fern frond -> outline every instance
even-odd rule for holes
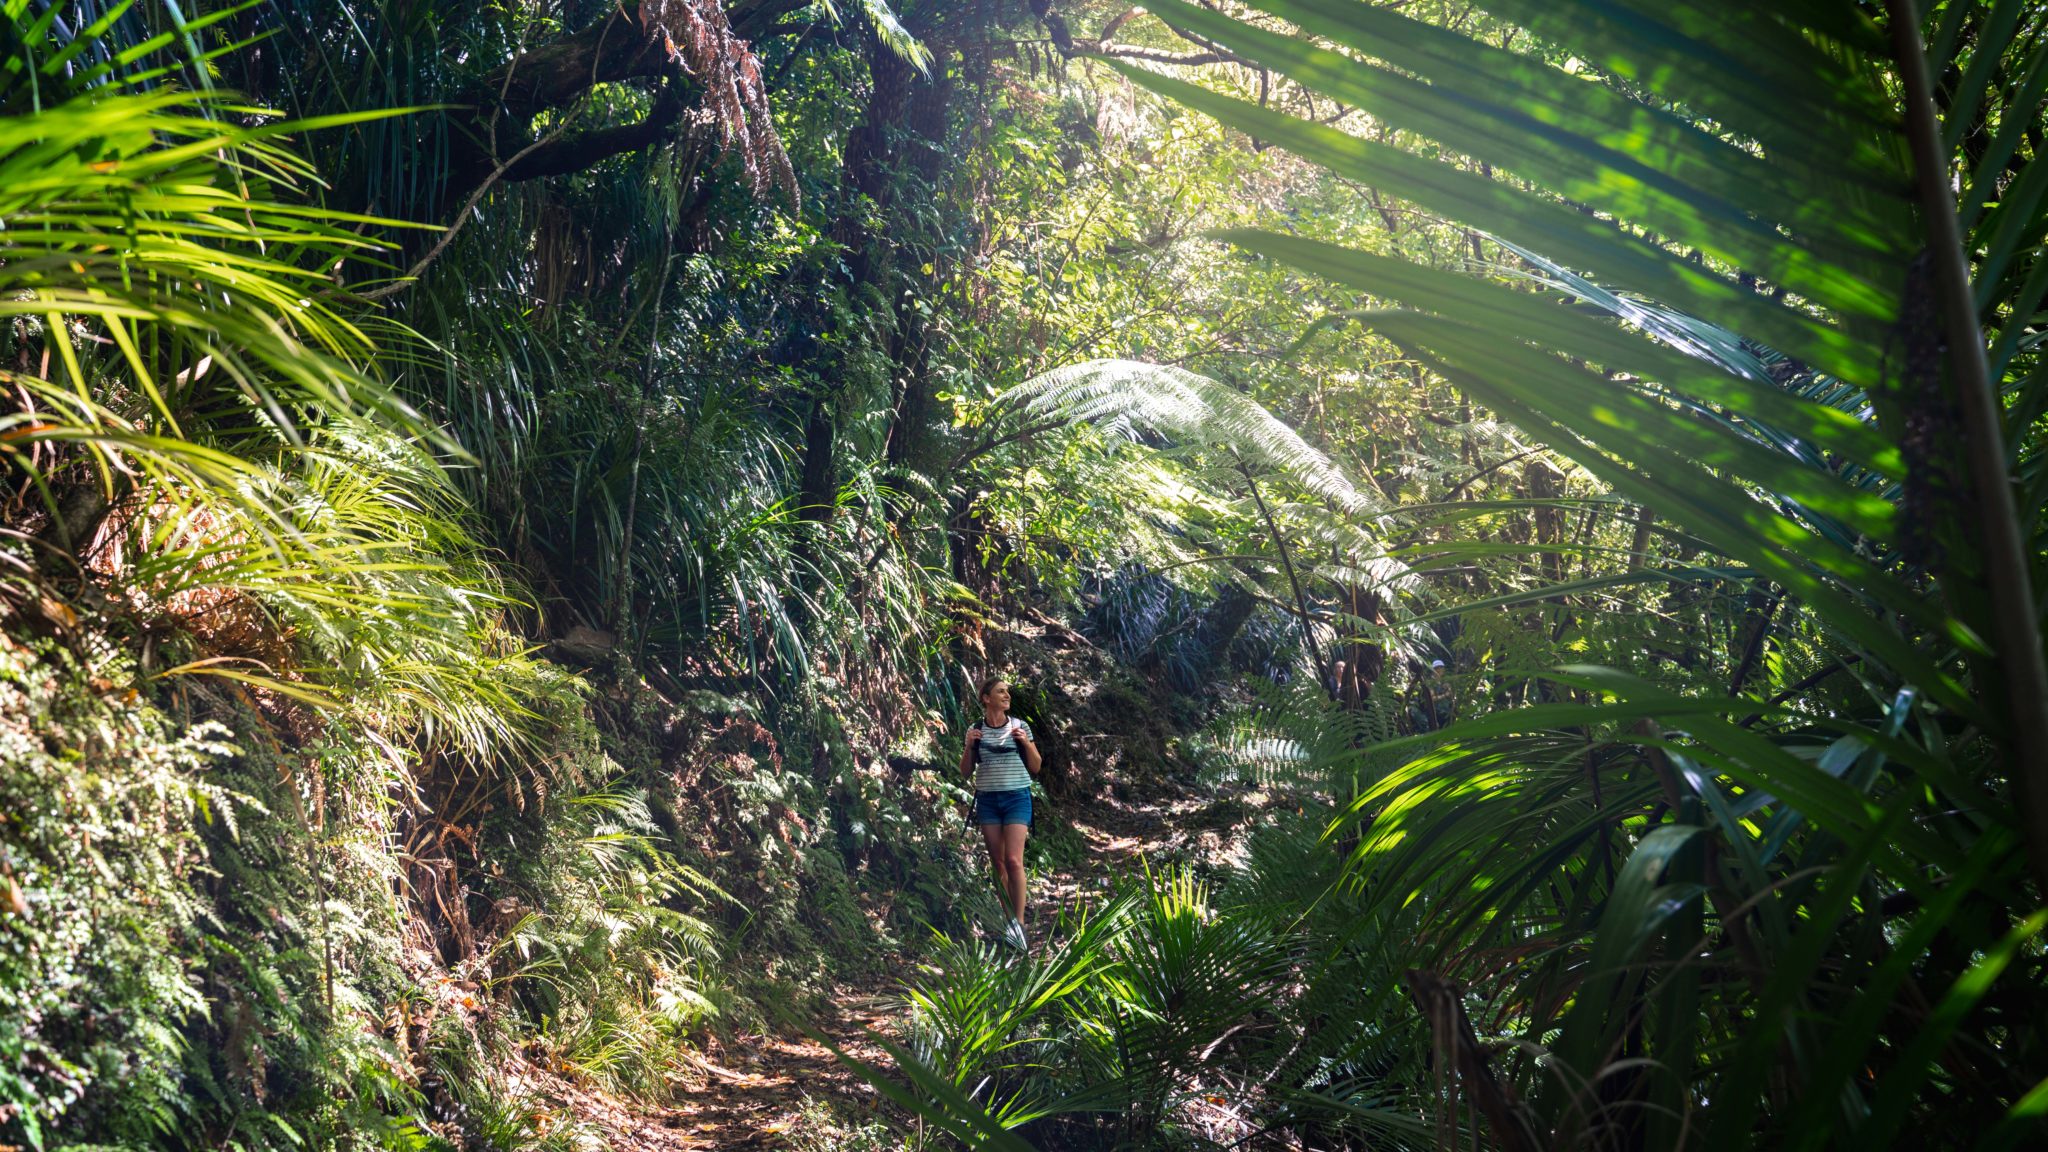
[[[1358,711],[1331,702],[1321,684],[1313,677],[1297,677],[1284,684],[1249,680],[1254,699],[1243,709],[1224,718],[1210,735],[1208,750],[1212,764],[1269,787],[1278,786],[1348,798],[1356,787],[1363,787],[1368,748],[1396,735],[1394,719],[1398,707],[1390,692],[1379,685]]]
[[[850,4],[863,24],[882,46],[923,72],[929,72],[933,56],[927,47],[905,28],[886,0],[850,0]],[[817,6],[830,21],[836,24],[844,21],[839,5],[832,0],[818,0]]]
[[[1253,399],[1212,378],[1172,366],[1108,359],[1088,361],[1056,368],[1015,386],[1006,400],[1034,419],[1096,424],[1110,434],[1134,439],[1141,430],[1179,441],[1228,448],[1248,463],[1289,475],[1304,488],[1356,516],[1382,513],[1381,504],[1358,489],[1335,463]]]

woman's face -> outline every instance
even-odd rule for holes
[[[1010,702],[1010,688],[1008,684],[1003,682],[998,682],[985,693],[982,698],[985,705],[999,711],[1007,712]]]

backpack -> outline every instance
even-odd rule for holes
[[[977,771],[981,763],[982,753],[982,741],[978,738],[973,744],[972,761]],[[1011,715],[999,732],[1009,732],[1021,723],[1017,716]],[[987,732],[985,725],[982,731]]]

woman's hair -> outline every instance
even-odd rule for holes
[[[996,686],[1008,683],[1007,678],[999,675],[993,675],[983,679],[980,683],[978,689],[978,698],[985,699],[993,691]]]

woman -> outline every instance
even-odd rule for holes
[[[992,677],[981,683],[980,698],[984,711],[983,722],[969,729],[960,771],[973,774],[975,790],[975,820],[981,828],[993,868],[1011,915],[1003,938],[1019,951],[1029,948],[1022,923],[1026,886],[1023,850],[1031,819],[1030,777],[1040,772],[1041,759],[1028,724],[1009,715],[1010,687],[1002,678]]]

